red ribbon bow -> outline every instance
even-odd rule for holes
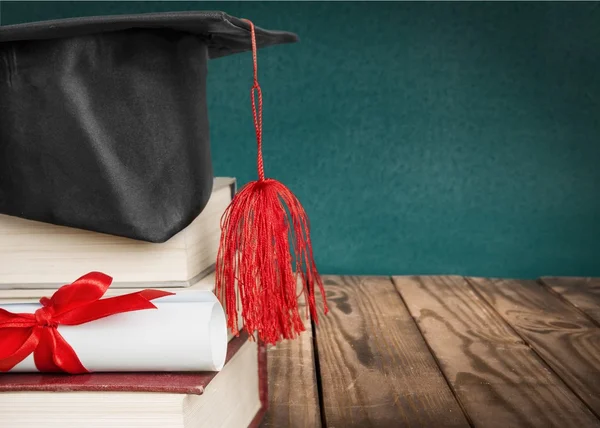
[[[150,300],[174,294],[172,293],[148,289],[137,292],[100,300],[111,284],[112,278],[100,272],[91,272],[72,283],[61,287],[49,298],[40,299],[42,307],[32,313],[15,314],[0,308],[0,371],[9,371],[33,352],[36,368],[42,372],[65,372],[73,374],[88,373],[73,349],[60,334],[57,325],[78,325],[119,313],[157,308]]]

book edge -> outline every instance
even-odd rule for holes
[[[260,408],[252,420],[248,428],[258,428],[262,421],[268,410],[268,373],[267,348],[264,342],[260,341],[258,343],[258,361],[259,383],[259,396],[261,404]]]
[[[76,375],[29,373],[8,373],[0,374],[0,393],[13,392],[133,392],[162,393],[192,395],[202,395],[206,387],[216,376],[219,372],[136,372],[94,373],[87,375]],[[198,385],[190,387],[172,387],[150,386],[142,387],[133,382],[129,385],[114,386],[82,384],[60,385],[64,380],[71,376],[93,376],[100,377],[108,375],[116,376],[124,374],[138,379],[150,375],[168,374],[172,376],[191,377],[197,377]],[[248,334],[244,331],[229,341],[225,366],[227,365],[249,338]],[[28,378],[45,378],[45,382],[26,384],[18,383],[18,379],[25,379]],[[54,377],[56,383],[50,383]]]
[[[157,288],[159,287],[168,288],[188,287],[196,281],[210,273],[214,268],[214,260],[207,260],[208,264],[200,264],[200,271],[191,278],[184,277],[165,278],[155,281],[130,281],[128,276],[125,278],[112,272],[106,272],[117,276],[116,281],[112,284],[113,288],[138,288],[143,283],[147,289],[148,287]],[[54,290],[68,282],[62,281],[54,281],[54,276],[50,281],[46,282],[31,281],[21,282],[15,277],[15,281],[3,282],[0,283],[0,291],[21,291],[25,290],[25,293],[32,292],[28,290],[42,290],[49,289]],[[152,245],[163,247],[176,239],[182,240],[183,248],[179,249],[187,252],[187,237],[186,233],[187,228],[181,231],[181,236],[178,237],[179,233],[165,243],[161,244],[153,244],[137,241],[129,238],[117,237],[110,235],[80,229],[48,224],[41,222],[37,222],[33,220],[19,219],[43,224],[46,226],[56,226],[66,230],[70,230],[77,234],[89,234],[106,236],[106,239],[113,239],[118,238],[120,242],[131,241],[141,246]],[[235,177],[214,177],[212,194],[229,188],[230,200],[235,193],[236,181]],[[186,258],[185,269],[189,269]],[[172,248],[167,251],[173,251]]]

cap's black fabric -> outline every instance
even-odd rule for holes
[[[174,13],[81,18],[0,27],[0,213],[153,242],[164,242],[186,226],[202,211],[211,193],[213,175],[210,153],[206,98],[207,60],[251,49],[249,25],[222,12],[182,12]],[[269,31],[256,28],[258,47],[297,41],[295,34]]]

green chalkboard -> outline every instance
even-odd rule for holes
[[[265,158],[267,175],[280,179],[299,196],[311,217],[316,260],[322,272],[342,274],[456,274],[531,278],[541,275],[600,275],[600,6],[593,2],[466,2],[462,3],[318,2],[1,2],[1,25],[69,16],[197,9],[216,9],[253,20],[257,25],[298,32],[300,44],[268,48],[259,55],[261,80],[265,97]],[[241,183],[254,179],[255,146],[248,97],[252,77],[249,54],[215,60],[210,65],[209,94],[212,145],[216,174],[237,176]]]

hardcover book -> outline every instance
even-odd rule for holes
[[[102,427],[123,428],[235,428],[258,426],[267,408],[267,382],[266,351],[263,345],[249,339],[247,334],[243,332],[229,343],[226,363],[221,372],[185,373],[96,373],[81,375],[72,375],[21,373],[2,374],[0,385],[0,404],[1,426],[8,428],[28,428],[35,427],[56,428],[98,428]]]
[[[215,178],[211,197],[205,209],[189,226],[164,243],[153,243],[28,220],[0,214],[0,289],[55,289],[90,271],[100,271],[110,274],[115,280],[110,288],[156,288],[185,287],[193,284],[206,275],[213,269],[217,254],[220,236],[220,219],[235,192],[235,178]]]

